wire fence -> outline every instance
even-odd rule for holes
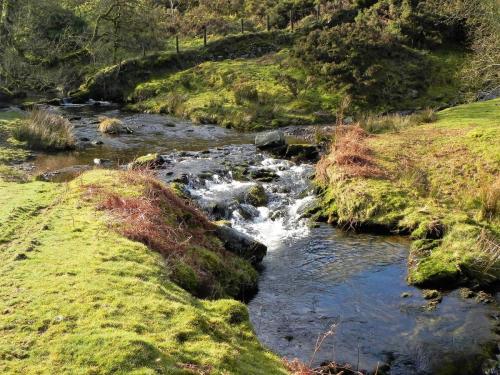
[[[213,35],[208,32],[210,32],[209,28],[206,24],[202,29],[201,35],[193,37],[184,36],[186,41],[183,45],[183,37],[178,33],[174,36],[169,49],[174,50],[179,54],[183,46],[187,46],[187,48],[198,47],[206,47],[209,42],[223,38],[225,36],[216,34]],[[269,14],[266,14],[264,24],[265,28],[264,31],[270,32],[274,30],[288,30],[291,32],[295,32],[297,28],[297,21],[296,12],[292,7],[287,14],[287,26],[284,28],[277,27],[277,25],[273,23]],[[238,23],[234,29],[238,28],[240,34],[245,34],[243,33],[254,31],[249,25],[253,23],[245,18],[241,18],[236,22]],[[314,16],[318,22],[322,14],[322,7],[320,3],[315,6],[313,11],[309,15]],[[302,14],[303,19],[306,15]]]

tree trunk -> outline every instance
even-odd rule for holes
[[[10,33],[12,26],[12,13],[14,4],[12,0],[0,0],[0,50],[2,50],[9,39]]]

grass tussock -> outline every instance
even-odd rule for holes
[[[493,183],[489,184],[485,183],[480,187],[479,194],[480,212],[481,218],[490,221],[494,220],[499,218],[500,212],[500,176],[497,176]]]
[[[317,176],[320,181],[328,181],[328,171],[333,167],[340,171],[343,177],[351,178],[353,177],[380,178],[385,176],[384,171],[376,164],[372,151],[366,142],[366,140],[369,136],[366,131],[356,124],[351,126],[341,125],[336,128],[330,153],[323,157],[318,164],[317,169]]]
[[[26,119],[19,120],[16,125],[12,130],[12,134],[14,138],[27,144],[30,149],[41,150],[54,151],[71,149],[75,147],[75,138],[73,132],[73,127],[69,121],[63,117],[54,113],[45,110],[35,109],[29,115]]]
[[[116,118],[111,118],[103,116],[99,118],[100,123],[99,124],[99,130],[101,133],[108,134],[117,135],[127,133],[131,133],[131,131],[126,127],[122,121]]]
[[[393,114],[381,116],[373,115],[364,115],[359,120],[360,127],[370,134],[379,134],[389,132],[395,132],[414,126],[432,123],[438,119],[435,110],[429,108],[423,111],[410,115]]]
[[[494,270],[495,266],[497,268],[500,261],[500,244],[499,240],[492,235],[489,231],[483,229],[480,233],[477,240],[480,251],[481,256],[477,260],[479,268],[482,273],[486,274],[498,272],[498,270]]]

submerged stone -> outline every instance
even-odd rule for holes
[[[441,300],[442,298],[442,296],[440,292],[436,290],[425,290],[422,292],[424,299],[429,300]]]

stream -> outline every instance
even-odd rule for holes
[[[493,330],[498,327],[500,292],[495,295],[497,304],[479,304],[473,299],[464,299],[455,291],[444,293],[442,302],[430,310],[420,290],[407,285],[405,281],[409,242],[401,237],[362,235],[343,232],[325,224],[312,225],[302,216],[315,199],[311,182],[314,171],[313,165],[277,159],[257,151],[253,143],[255,134],[244,134],[210,125],[199,126],[167,116],[125,113],[114,107],[81,107],[56,108],[72,121],[79,144],[78,150],[68,153],[36,156],[25,168],[46,174],[56,181],[70,178],[73,172],[91,167],[96,163],[106,167],[117,167],[145,154],[159,151],[166,163],[158,174],[165,182],[184,182],[186,191],[213,220],[228,220],[234,228],[255,238],[268,246],[268,253],[263,262],[258,294],[248,303],[252,324],[262,344],[281,356],[317,365],[325,361],[348,362],[359,368],[372,371],[383,364],[389,365],[389,374],[497,374],[497,370],[488,370],[493,352],[498,350],[498,337]],[[118,117],[134,130],[133,134],[116,137],[102,135],[96,130],[99,115]],[[256,207],[241,199],[251,187],[261,183],[269,200],[265,206]],[[316,344],[318,336],[328,334],[319,348]]]

